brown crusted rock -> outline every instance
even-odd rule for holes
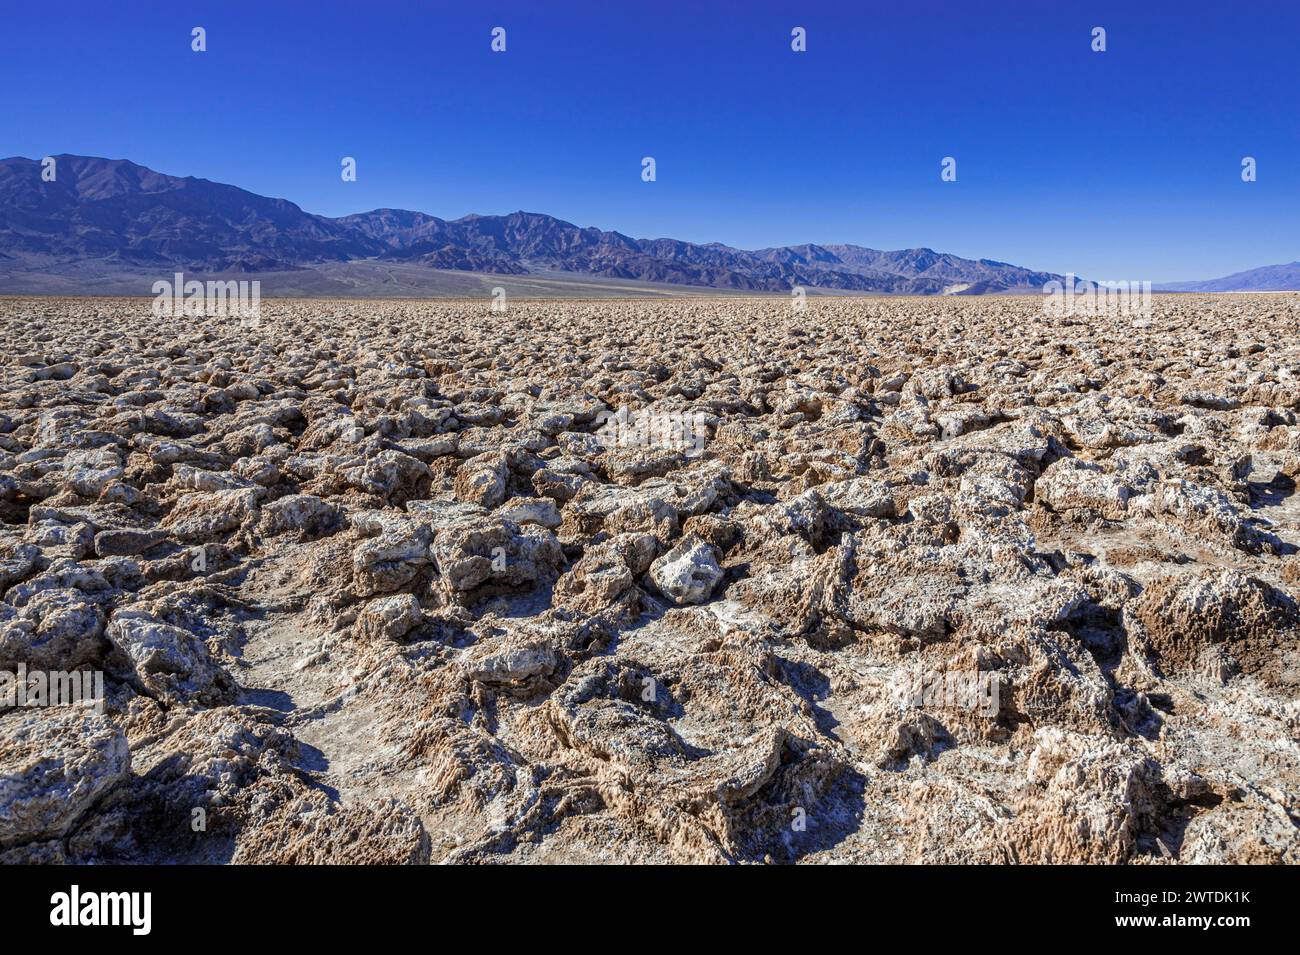
[[[1011,810],[992,792],[981,786],[961,783],[941,778],[928,778],[912,783],[906,793],[902,814],[908,839],[907,862],[930,864],[1006,864],[1016,861],[1012,851],[1006,844],[1006,831],[1013,818]]]
[[[529,679],[550,674],[557,666],[557,657],[549,638],[523,636],[509,637],[505,646],[492,645],[474,649],[464,664],[465,673],[470,679],[484,683],[497,684],[520,683]]]
[[[605,545],[591,550],[557,581],[555,591],[556,599],[570,608],[588,613],[596,613],[609,606],[635,584],[635,575],[616,548]]]
[[[38,711],[22,711],[0,716],[0,848],[66,835],[70,828],[100,797],[130,774],[131,756],[123,733],[87,703],[52,707]]]
[[[1284,805],[1253,794],[1245,801],[1224,802],[1194,817],[1184,830],[1179,861],[1190,865],[1267,865],[1300,863],[1300,828]]]
[[[563,520],[554,501],[546,497],[534,498],[514,497],[496,510],[496,517],[519,524],[534,524],[552,530],[560,527]]]
[[[707,601],[725,574],[718,563],[714,548],[697,536],[691,535],[681,539],[674,547],[659,557],[651,564],[649,575],[659,592],[678,604],[698,604]]]
[[[41,549],[26,543],[11,544],[7,543],[0,546],[0,593],[6,591],[10,586],[26,579],[43,566]]]
[[[581,473],[566,473],[550,468],[541,468],[533,473],[531,480],[534,490],[540,495],[562,503],[572,499],[591,478]]]
[[[1300,632],[1300,612],[1291,598],[1262,581],[1231,569],[1206,573],[1169,576],[1151,582],[1125,612],[1140,624],[1160,666],[1170,672],[1190,672],[1201,664],[1206,648],[1220,643],[1245,671],[1276,679],[1277,652],[1293,645]]]
[[[396,450],[389,449],[380,452],[360,466],[343,470],[341,476],[347,484],[362,491],[388,499],[398,503],[415,494],[422,483],[430,477],[429,467],[418,459]]]
[[[680,522],[677,510],[662,496],[633,489],[591,483],[584,486],[564,510],[564,521],[559,535],[565,539],[591,537],[603,531],[613,534],[639,532],[651,533],[663,543],[669,543],[677,534]]]
[[[356,630],[360,638],[367,641],[400,641],[424,623],[425,619],[418,600],[410,594],[401,594],[369,601],[359,615],[356,624]]]
[[[100,661],[105,647],[103,612],[79,591],[71,588],[39,590],[18,611],[6,604],[0,604],[0,666],[11,667],[22,664],[34,669],[69,670]]]
[[[1017,808],[1015,821],[1008,829],[1008,841],[1020,862],[1056,864],[1119,864],[1129,861],[1137,851],[1139,836],[1151,829],[1160,810],[1158,765],[1132,744],[1103,742],[1099,745],[1079,736],[1047,731],[1038,734],[1039,745],[1030,756],[1028,792]]]
[[[1262,546],[1260,538],[1245,522],[1238,508],[1221,490],[1182,479],[1163,481],[1149,493],[1130,500],[1130,509],[1156,519],[1173,521],[1191,534],[1205,540],[1247,550],[1258,549]]]
[[[236,690],[235,682],[222,666],[212,659],[204,642],[190,631],[165,623],[143,610],[124,609],[115,612],[108,626],[109,639],[124,658],[130,677],[142,692],[168,703],[214,706],[231,701]]]
[[[344,520],[342,509],[314,495],[304,494],[295,494],[282,497],[264,506],[261,510],[261,520],[257,530],[263,537],[270,537],[288,533],[296,533],[303,539],[319,536],[339,528]]]
[[[135,529],[125,528],[99,531],[94,538],[94,547],[96,555],[100,557],[123,556],[139,556],[167,539],[166,532],[158,530]]]
[[[598,659],[580,665],[552,698],[547,712],[550,724],[563,746],[616,773],[601,789],[601,795],[617,814],[647,820],[683,858],[707,862],[774,851],[785,857],[792,849],[783,837],[799,806],[811,814],[820,796],[845,769],[841,756],[831,747],[805,741],[805,719],[787,691],[764,683],[759,667],[766,665],[761,651],[752,646],[734,645],[690,658],[671,679],[630,661],[621,663]]]
[[[444,585],[452,595],[463,594],[487,584],[510,588],[529,587],[554,577],[563,561],[563,555],[555,536],[544,528],[491,518],[474,520],[440,530],[431,549],[435,563]]]
[[[505,461],[499,454],[483,454],[467,460],[461,467],[455,482],[455,493],[460,500],[489,508],[496,508],[506,499],[508,472]]]
[[[236,864],[302,865],[307,864],[345,865],[426,865],[430,860],[430,839],[418,815],[397,799],[377,799],[362,805],[342,807],[330,802],[318,791],[310,789],[297,798],[280,806],[271,816],[245,828],[231,861]]]
[[[249,489],[234,489],[187,494],[182,497],[162,525],[180,541],[206,543],[237,529],[256,514],[261,490]]]
[[[711,513],[689,517],[682,525],[683,534],[687,536],[693,535],[697,536],[713,547],[720,554],[725,554],[740,540],[742,532],[739,524],[735,521]]]
[[[1107,473],[1101,468],[1073,458],[1062,458],[1047,467],[1034,485],[1035,498],[1058,512],[1081,510],[1091,511],[1109,520],[1120,520],[1125,517],[1131,490],[1123,481]]]
[[[354,584],[359,595],[364,596],[379,593],[388,593],[408,585],[431,561],[428,549],[428,533],[417,528],[399,527],[389,532],[363,541],[353,551],[352,564]]]

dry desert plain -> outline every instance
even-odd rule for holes
[[[104,672],[104,702],[0,711],[0,862],[1126,862],[1130,863],[1300,862],[1300,497],[1300,295],[1156,296],[1150,316],[1046,317],[1040,297],[810,298],[803,313],[781,298],[510,302],[504,315],[479,302],[264,300],[259,328],[220,318],[155,318],[146,299],[0,299],[0,670]],[[622,408],[641,430],[606,420]]]

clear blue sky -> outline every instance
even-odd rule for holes
[[[290,199],[310,211],[334,216],[389,205],[447,217],[525,209],[643,237],[668,236],[751,248],[807,242],[850,242],[885,249],[919,246],[1096,278],[1165,281],[1204,278],[1300,258],[1300,3],[1265,0],[1226,2],[807,2],[646,0],[500,2],[239,0],[204,3],[65,0],[57,4],[8,2],[0,35],[0,156],[72,153],[127,158],[169,174],[199,176]],[[1239,165],[1246,154],[1258,160],[1258,182],[1243,184]],[[359,181],[340,181],[339,159],[357,158]],[[208,52],[190,52],[191,27],[207,28]],[[957,157],[958,182],[939,181],[943,156]],[[807,27],[808,52],[790,51],[790,29]],[[490,52],[490,29],[507,28],[507,53]],[[640,159],[657,158],[658,182],[641,182]],[[1090,51],[1092,27],[1107,28],[1108,52]]]

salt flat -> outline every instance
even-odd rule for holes
[[[433,862],[1300,862],[1300,646],[1297,642],[1300,444],[1300,295],[1155,296],[1149,315],[1045,316],[1039,297],[862,299],[706,298],[516,301],[494,313],[486,293],[473,301],[263,300],[257,325],[226,317],[154,317],[148,299],[0,299],[0,671],[104,671],[104,705],[14,707],[0,714],[0,861]]]

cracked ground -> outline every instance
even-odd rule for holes
[[[497,315],[485,303],[266,301],[258,328],[223,318],[155,318],[146,299],[0,299],[0,671],[102,671],[105,703],[0,710],[0,862],[822,862],[1195,863],[1300,861],[1300,607],[1300,345],[1300,295],[1156,296],[1150,316],[1046,317],[1039,298],[811,298],[802,312],[781,298],[514,302]],[[601,423],[622,408],[636,421],[692,421],[698,445],[612,439]],[[927,674],[993,695],[899,693]]]

